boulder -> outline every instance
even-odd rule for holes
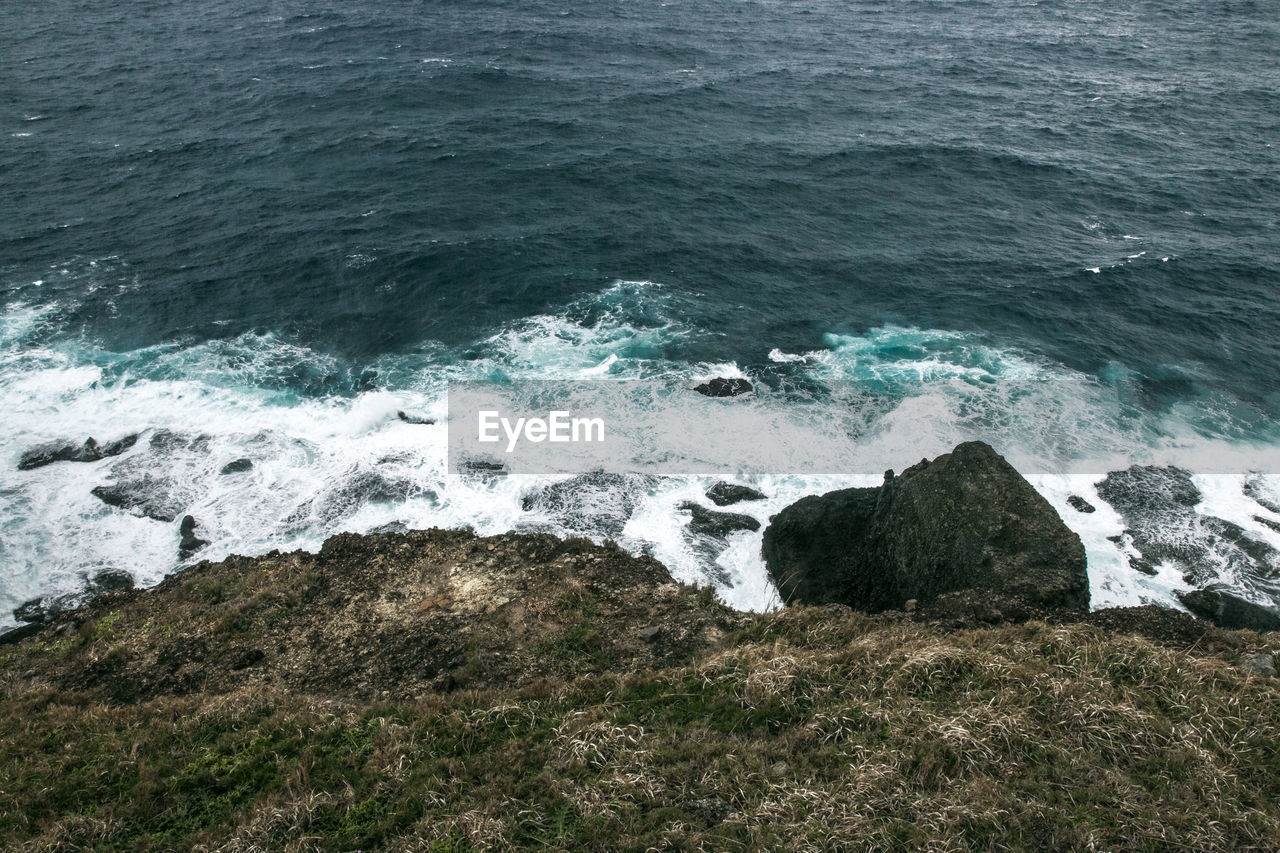
[[[1226,629],[1246,629],[1258,631],[1269,631],[1280,630],[1280,608],[1256,603],[1243,598],[1227,589],[1218,586],[1178,594],[1179,600],[1194,614]]]
[[[1078,512],[1087,514],[1096,512],[1096,508],[1081,496],[1075,495],[1070,495],[1067,500],[1069,505]]]
[[[746,485],[734,484],[722,481],[715,484],[705,493],[708,498],[718,506],[724,506],[746,501],[764,500],[767,496],[762,492]]]
[[[760,522],[755,518],[745,514],[722,512],[711,510],[691,501],[686,501],[680,504],[680,509],[691,513],[692,517],[689,526],[692,533],[721,539],[734,532],[746,530],[751,531],[759,530]]]
[[[410,414],[402,410],[397,412],[398,419],[406,423],[414,425],[434,425],[436,420],[422,416]]]
[[[747,380],[739,378],[725,378],[717,377],[696,386],[694,390],[706,396],[721,398],[738,396],[753,391],[753,386]]]
[[[180,525],[180,532],[179,557],[183,560],[189,559],[194,553],[208,545],[208,541],[196,536],[195,531],[197,523],[192,515],[185,515]]]
[[[812,604],[841,603],[871,612],[901,608],[913,598],[923,607],[945,593],[967,590],[987,590],[1041,606],[1087,610],[1089,598],[1085,551],[1079,536],[1069,530],[1046,500],[1001,456],[983,442],[967,442],[931,462],[926,460],[895,477],[888,472],[881,487],[847,489],[801,499],[775,516],[764,533],[763,552],[770,575],[785,600]]]
[[[1276,677],[1275,663],[1273,655],[1265,653],[1255,653],[1243,656],[1237,664],[1240,669],[1249,674],[1260,677]]]

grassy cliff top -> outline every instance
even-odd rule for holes
[[[559,849],[1275,849],[1280,846],[1280,698],[1276,680],[1242,668],[1249,655],[1276,651],[1276,636],[1220,631],[1181,615],[1151,609],[1001,622],[998,613],[929,612],[868,617],[836,605],[749,616],[724,609],[703,590],[671,583],[660,564],[607,547],[533,536],[492,537],[436,531],[373,537],[335,537],[319,555],[277,555],[202,565],[149,591],[109,596],[29,639],[0,649],[0,848],[20,850],[429,850],[548,847]],[[467,586],[497,572],[503,584]]]

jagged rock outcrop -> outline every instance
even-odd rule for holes
[[[968,442],[931,461],[925,460],[896,477],[889,471],[881,487],[847,489],[801,499],[775,516],[764,534],[763,551],[769,573],[785,600],[817,604],[836,602],[872,612],[900,608],[911,598],[925,605],[944,593],[972,589],[985,590],[1049,607],[1088,609],[1089,596],[1085,551],[1080,538],[1067,527],[1049,504],[1007,461],[983,442]]]

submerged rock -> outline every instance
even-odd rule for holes
[[[706,396],[719,398],[734,397],[751,392],[754,388],[749,381],[739,378],[725,378],[717,377],[696,386],[694,390]]]
[[[692,516],[689,527],[693,533],[716,538],[723,538],[734,532],[741,531],[755,531],[760,529],[760,522],[755,518],[745,514],[722,512],[711,510],[691,501],[685,501],[678,506],[682,510],[690,512]]]
[[[945,593],[971,589],[988,590],[1043,606],[1088,609],[1089,593],[1084,547],[1078,536],[1068,529],[1050,505],[1009,463],[983,442],[967,442],[932,461],[923,461],[877,487],[847,489],[801,499],[775,516],[764,534],[763,552],[770,575],[785,600],[812,604],[841,603],[871,612],[900,608],[912,598],[924,606]]]
[[[1251,580],[1270,577],[1280,570],[1280,552],[1267,543],[1252,538],[1238,524],[1196,511],[1202,496],[1188,471],[1175,467],[1135,466],[1123,471],[1110,472],[1097,486],[1097,493],[1123,517],[1129,542],[1142,556],[1137,559],[1130,558],[1130,566],[1153,575],[1158,564],[1170,564],[1191,584],[1204,586],[1226,574],[1241,577],[1247,585]]]
[[[407,413],[404,411],[397,411],[397,415],[398,419],[406,423],[416,425],[433,425],[437,422],[433,419]]]
[[[151,450],[161,455],[167,455],[184,452],[198,453],[202,454],[208,452],[210,441],[210,436],[203,434],[192,436],[176,433],[167,429],[159,429],[150,437],[149,444]]]
[[[1268,631],[1280,630],[1280,608],[1260,604],[1250,601],[1223,587],[1209,587],[1185,593],[1178,593],[1178,598],[1191,612],[1223,628]]]
[[[253,466],[252,460],[245,458],[241,458],[232,461],[224,465],[219,472],[222,475],[227,475],[246,472],[252,470]]]
[[[1067,502],[1072,508],[1079,512],[1088,514],[1096,511],[1095,507],[1082,497],[1077,495],[1072,495],[1068,497]]]
[[[18,470],[31,470],[62,461],[91,462],[119,455],[136,443],[138,436],[133,434],[100,447],[95,439],[89,436],[81,445],[70,442],[49,442],[30,449],[23,453],[18,464]]]
[[[76,444],[65,442],[49,442],[32,448],[23,452],[22,459],[18,459],[18,471],[27,471],[59,462],[69,462],[75,460],[77,456],[81,455],[82,447]],[[84,446],[88,446],[93,439],[84,442]]]
[[[369,534],[394,533],[405,533],[409,531],[409,527],[403,522],[397,520],[380,525],[369,530]]]
[[[543,513],[557,526],[578,535],[589,535],[618,538],[642,496],[656,482],[652,476],[633,474],[617,474],[600,471],[593,471],[544,486],[522,498],[522,507],[525,511]]]
[[[1280,504],[1273,500],[1264,489],[1264,484],[1257,475],[1253,475],[1246,479],[1242,489],[1243,494],[1253,500],[1258,504],[1271,512],[1280,514]]]
[[[172,479],[145,474],[137,478],[95,487],[91,490],[92,494],[110,506],[131,511],[162,522],[173,522],[189,502],[189,496],[179,490]]]
[[[418,488],[411,480],[385,475],[375,468],[355,466],[318,495],[304,502],[289,515],[287,522],[292,525],[303,526],[314,524],[330,528],[368,504],[400,503],[417,496],[435,498],[435,492]]]
[[[138,434],[131,434],[108,444],[102,448],[101,456],[105,458],[117,456],[134,446],[139,438]]]
[[[708,498],[718,506],[725,506],[741,502],[763,500],[767,496],[762,492],[746,485],[734,484],[722,481],[714,485],[705,493]]]
[[[209,472],[209,437],[204,435],[192,437],[161,429],[152,434],[143,452],[133,454],[113,464],[108,472],[112,481],[93,488],[92,493],[106,504],[167,523],[179,518],[188,507],[198,499],[202,482]]]
[[[488,459],[463,459],[457,463],[458,473],[465,474],[472,474],[480,476],[503,474],[507,473],[505,463]]]

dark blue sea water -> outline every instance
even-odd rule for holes
[[[144,482],[181,513],[194,513],[212,544],[202,556],[308,545],[339,529],[471,523],[486,532],[522,525],[518,483],[464,483],[443,473],[439,430],[399,422],[401,408],[442,416],[449,379],[749,376],[760,387],[755,406],[793,406],[787,391],[887,378],[904,387],[902,404],[868,430],[879,470],[947,449],[959,436],[984,435],[1013,459],[1097,452],[1099,473],[1192,450],[1222,463],[1200,473],[1201,508],[1280,548],[1280,534],[1254,519],[1280,517],[1248,496],[1276,490],[1262,457],[1280,445],[1274,382],[1280,372],[1280,15],[1274,2],[934,2],[673,0],[669,2],[305,2],[99,3],[56,0],[0,6],[0,468],[0,605],[79,584],[99,567],[124,566],[150,582],[176,567],[177,525],[108,507],[89,493],[94,486]],[[714,577],[728,600],[759,607],[768,597],[755,538],[744,534],[713,565],[683,538],[677,504],[706,484],[688,482],[653,489],[628,521],[624,545],[653,550],[685,578]],[[1130,571],[1115,511],[1073,518],[1064,501],[1097,478],[1043,477],[1035,482],[1087,541],[1096,604],[1165,599],[1185,582],[1174,568],[1154,579]],[[21,451],[44,440],[143,434],[121,458],[16,472]],[[1055,390],[1029,409],[1000,391],[1002,380],[1048,380]],[[779,476],[761,518],[818,484]],[[938,379],[976,382],[981,417],[951,391],[930,390]],[[1150,383],[1141,403],[1108,390],[1132,379]],[[242,456],[256,462],[250,473],[219,475],[221,465]],[[151,441],[161,429],[188,442]]]

